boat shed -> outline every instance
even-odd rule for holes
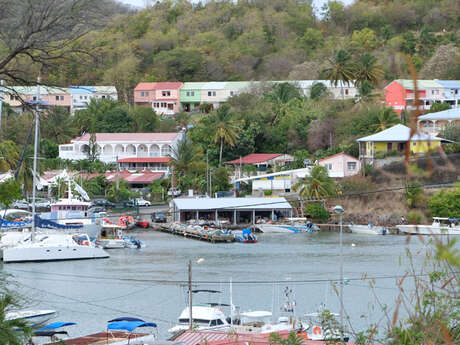
[[[180,222],[185,222],[192,219],[199,220],[221,221],[225,220],[233,224],[243,223],[247,224],[251,223],[255,224],[257,219],[262,218],[276,220],[279,218],[292,216],[292,207],[286,199],[282,197],[260,198],[237,198],[233,197],[225,198],[177,198],[172,200],[172,211],[174,216],[174,220]]]

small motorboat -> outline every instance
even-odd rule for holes
[[[374,223],[370,223],[367,225],[360,225],[352,224],[348,225],[348,226],[352,233],[360,234],[381,235],[386,235],[387,231],[386,227],[378,227],[373,224]]]
[[[122,227],[123,230],[127,230],[131,229],[135,227],[136,223],[133,217],[131,216],[123,215],[119,218],[118,222],[118,226]]]
[[[101,233],[97,240],[96,239],[96,244],[100,246],[105,249],[118,249],[125,248],[125,242],[123,238],[123,231],[121,226],[113,224],[107,219],[102,219],[102,228]]]
[[[139,249],[143,248],[146,246],[144,242],[137,239],[131,236],[127,237],[126,236],[121,238],[125,241],[125,246],[126,248]]]
[[[148,228],[150,225],[151,224],[147,221],[139,220],[138,219],[135,223],[136,226],[139,227],[144,228]]]
[[[244,228],[243,230],[232,231],[233,236],[234,234],[235,240],[236,242],[245,243],[257,243],[258,241],[257,236],[251,232],[252,231],[248,228]]]
[[[398,225],[398,228],[401,232],[412,235],[460,235],[460,218],[451,218],[437,217],[433,217],[433,221],[431,225]]]
[[[17,311],[6,312],[5,319],[8,320],[25,319],[34,327],[42,325],[51,319],[55,316],[56,312],[55,310],[21,310]]]
[[[73,322],[54,322],[33,332],[33,337],[50,337],[49,341],[51,341],[54,343],[60,343],[65,341],[61,338],[57,338],[57,335],[63,335],[68,336],[68,332],[66,330],[62,330],[63,327],[71,326],[77,324]],[[39,343],[35,338],[33,343]]]

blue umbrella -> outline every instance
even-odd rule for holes
[[[125,330],[131,332],[137,328],[140,327],[157,327],[156,323],[151,322],[135,321],[121,321],[117,322],[114,322],[110,323],[107,327],[107,329],[114,330]]]

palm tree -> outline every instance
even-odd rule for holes
[[[25,319],[16,319],[10,320],[6,318],[6,315],[9,310],[16,306],[16,302],[12,296],[8,294],[0,296],[0,344],[16,345],[20,345],[24,344],[26,340],[31,335],[32,331]]]
[[[375,123],[372,125],[374,132],[379,132],[400,123],[400,119],[393,109],[388,107],[381,109],[377,114],[375,119]]]
[[[196,177],[201,174],[202,174],[205,168],[205,164],[202,159],[204,154],[195,146],[189,140],[185,139],[178,144],[177,148],[172,148],[171,161],[170,159],[169,165],[174,169],[174,176],[177,182],[176,186],[179,186],[184,189],[190,186],[195,186],[197,181]]]
[[[364,53],[360,58],[356,66],[356,70],[355,79],[358,86],[365,81],[369,82],[374,86],[376,86],[384,75],[384,71],[381,66],[377,64],[377,60],[372,54],[368,53]]]
[[[301,98],[301,95],[297,87],[291,84],[287,83],[274,84],[272,93],[265,94],[265,98],[272,102],[275,115],[273,118],[272,123],[275,123],[278,118],[284,113],[287,106],[292,100]]]
[[[238,133],[239,127],[237,123],[232,119],[232,115],[230,111],[230,107],[225,104],[220,106],[215,113],[213,113],[209,119],[209,125],[208,129],[214,133],[213,140],[214,144],[220,142],[219,166],[221,164],[222,160],[223,145],[226,143],[232,147],[236,145],[236,141],[239,137]]]
[[[16,169],[19,158],[19,152],[17,146],[12,140],[8,140],[0,143],[0,172],[3,172],[11,170]]]
[[[295,187],[296,190],[299,190],[299,195],[304,198],[319,200],[329,197],[336,194],[336,186],[333,180],[328,176],[328,172],[326,168],[322,166],[316,165],[311,171],[310,176],[305,177],[305,179],[299,182]]]
[[[325,69],[321,72],[324,78],[330,81],[332,85],[336,86],[340,83],[343,98],[344,98],[343,85],[348,84],[354,80],[356,71],[356,67],[354,63],[351,62],[351,56],[346,50],[340,50],[336,51],[333,57],[329,59],[330,67]]]

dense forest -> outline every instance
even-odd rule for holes
[[[423,78],[460,79],[459,31],[460,3],[455,0],[419,0],[387,1],[358,0],[346,7],[339,1],[331,1],[316,14],[309,1],[303,0],[224,0],[193,3],[185,0],[170,1],[166,0],[135,13],[121,14],[116,17],[102,30],[93,30],[79,40],[80,45],[89,49],[92,54],[67,56],[72,60],[48,71],[48,79],[56,84],[114,84],[125,101],[131,101],[132,90],[139,81],[161,81],[168,80],[191,81],[316,79],[327,66],[335,51],[343,48],[356,59],[365,52],[374,54],[385,73],[379,86],[384,86],[386,81],[410,76],[407,64],[409,59]]]

